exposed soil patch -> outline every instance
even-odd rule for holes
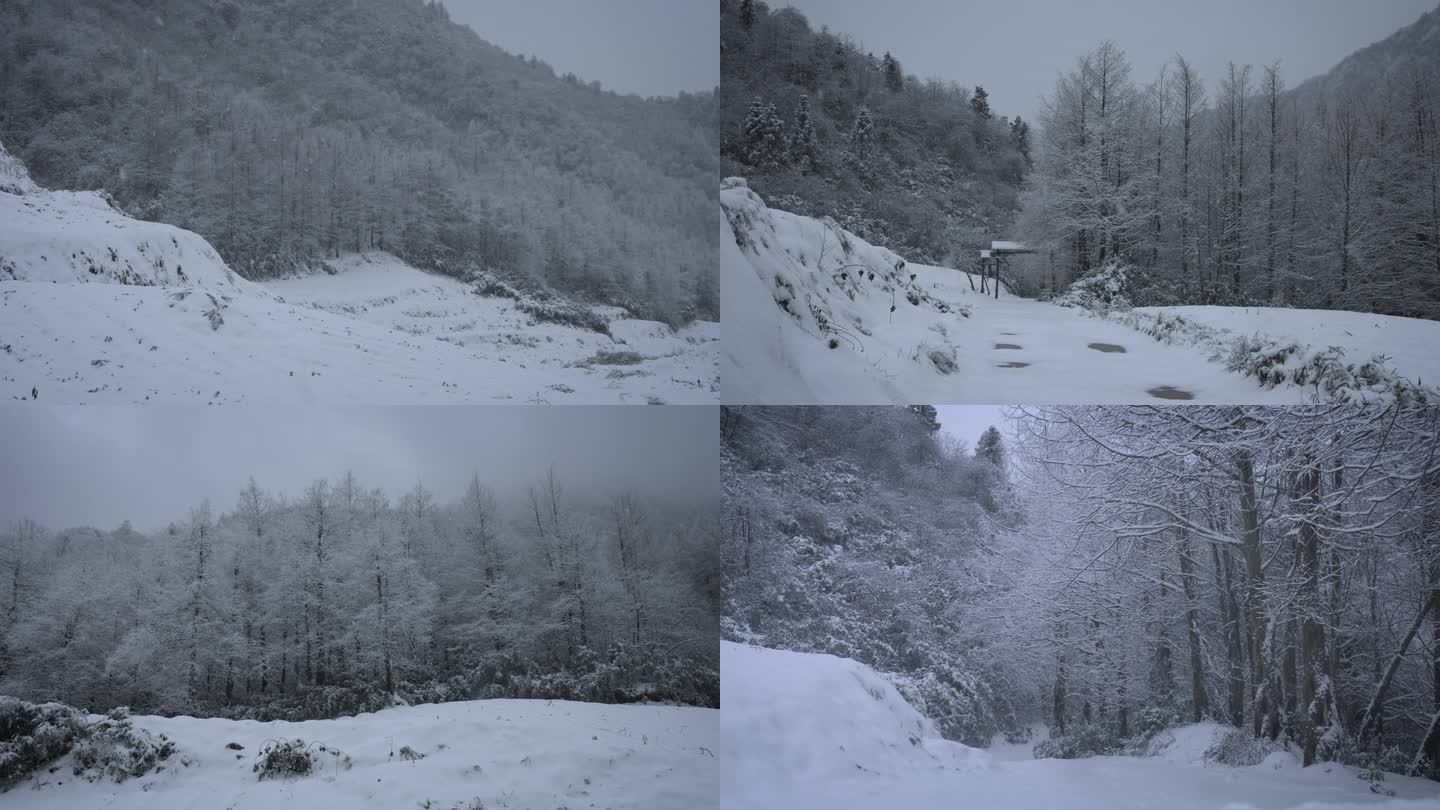
[[[1089,343],[1088,347],[1095,350],[1107,353],[1126,353],[1126,348],[1118,344],[1100,343]]]
[[[1146,392],[1156,398],[1171,400],[1190,400],[1194,399],[1193,393],[1170,386],[1162,386],[1150,389]]]
[[[1021,350],[1023,347],[1017,344],[1007,343],[994,343],[994,349],[1013,350]]]
[[[1024,362],[1007,362],[1005,363],[997,364],[997,368],[1022,368],[1027,367],[1031,364]]]

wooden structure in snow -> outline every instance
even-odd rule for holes
[[[1018,242],[1001,240],[991,241],[990,249],[979,251],[978,268],[981,279],[980,292],[988,295],[991,278],[993,278],[994,294],[998,300],[1000,289],[1000,275],[1002,267],[1008,268],[1008,256],[1031,254],[1037,252]],[[973,288],[973,277],[971,282]]]

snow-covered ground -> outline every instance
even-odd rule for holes
[[[832,656],[778,651],[722,642],[722,807],[821,807],[837,810],[882,807],[898,809],[973,807],[991,810],[1307,810],[1431,810],[1440,806],[1440,783],[1391,775],[1384,781],[1395,797],[1375,795],[1353,770],[1329,763],[1302,769],[1292,755],[1279,753],[1252,767],[1204,766],[1203,755],[1215,726],[1182,727],[1153,757],[1100,757],[1078,760],[1026,759],[1016,745],[990,753],[939,739],[930,723],[915,711],[879,673],[854,661]]]
[[[1246,307],[1178,306],[1137,308],[1137,312],[1176,315],[1222,332],[1238,336],[1266,335],[1281,340],[1289,340],[1318,349],[1339,346],[1351,362],[1382,358],[1401,375],[1413,383],[1434,386],[1440,383],[1440,353],[1434,350],[1440,343],[1440,324],[1429,320],[1344,311]]]
[[[1119,320],[1094,317],[1083,311],[1001,293],[999,299],[978,292],[978,279],[958,270],[909,264],[893,252],[869,244],[832,223],[771,209],[740,180],[731,178],[721,185],[721,277],[725,332],[722,359],[723,401],[787,404],[922,402],[1071,402],[1126,403],[1169,401],[1281,404],[1313,397],[1315,388],[1285,383],[1268,388],[1255,378],[1228,370],[1215,345],[1159,341]],[[1271,337],[1345,348],[1349,360],[1362,363],[1378,352],[1389,355],[1400,374],[1431,379],[1437,359],[1419,347],[1440,344],[1440,323],[1331,312],[1264,310],[1256,324],[1271,327]]]
[[[107,781],[88,782],[71,776],[67,754],[56,771],[29,778],[0,796],[0,806],[16,810],[32,808],[131,808],[149,810],[212,808],[271,810],[278,807],[467,810],[478,808],[696,808],[715,805],[718,788],[718,711],[710,709],[529,700],[489,700],[404,707],[346,718],[290,723],[134,716],[135,727],[170,737],[178,748],[163,770],[119,784]],[[258,750],[269,740],[297,738],[339,749],[352,760],[348,770],[334,757],[322,753],[323,770],[308,777],[259,781],[252,769]],[[411,761],[397,755],[405,745],[424,757]],[[226,747],[230,742],[244,746],[239,752]]]
[[[203,237],[171,226],[134,220],[118,212],[94,192],[49,192],[35,187],[21,165],[0,148],[0,400],[39,400],[42,404],[115,403],[356,402],[370,404],[439,403],[704,403],[718,400],[719,324],[700,321],[678,331],[657,322],[624,319],[611,309],[610,337],[587,329],[539,322],[516,310],[514,299],[479,297],[464,282],[419,271],[384,253],[347,257],[333,263],[334,272],[261,286],[234,275]]]

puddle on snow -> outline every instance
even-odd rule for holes
[[[1087,347],[1105,353],[1126,353],[1126,348],[1118,344],[1102,343],[1089,343]]]
[[[1161,386],[1147,390],[1152,397],[1170,400],[1190,400],[1194,399],[1193,393],[1170,386]]]
[[[1013,350],[1018,350],[1023,349],[1021,345],[1009,343],[994,343],[994,349]]]
[[[998,368],[1021,368],[1028,367],[1031,363],[1023,362],[1007,362],[1005,363],[996,364]]]

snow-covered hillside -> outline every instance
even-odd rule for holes
[[[247,282],[228,269],[210,244],[192,232],[126,217],[95,193],[45,191],[34,186],[20,164],[0,149],[0,400],[40,400],[49,404],[113,402],[229,403],[251,401],[402,403],[680,403],[713,402],[718,398],[718,324],[699,322],[679,331],[655,322],[629,320],[610,310],[610,336],[576,327],[542,323],[516,310],[513,299],[481,297],[460,281],[424,273],[381,253],[336,261],[335,272],[266,286]]]
[[[1223,348],[1196,341],[1158,341],[1123,320],[1094,317],[1085,311],[1013,296],[1005,290],[998,299],[978,292],[978,279],[958,270],[910,264],[891,251],[871,245],[832,223],[771,209],[738,178],[722,183],[721,277],[726,336],[722,359],[725,401],[788,404],[839,402],[874,404],[917,401],[1130,403],[1163,400],[1239,403],[1284,403],[1312,397],[1316,388],[1287,382],[1265,385],[1259,378],[1229,370]],[[1409,347],[1440,342],[1440,323],[1407,319],[1393,351],[1384,349],[1389,339],[1345,334],[1346,312],[1275,311],[1273,336],[1342,347],[1347,362],[1368,362],[1377,347],[1391,355],[1399,373],[1428,378],[1434,359]]]
[[[106,781],[88,782],[71,776],[67,754],[54,772],[31,777],[0,796],[5,808],[130,808],[152,810],[215,808],[270,810],[276,807],[471,810],[475,808],[667,808],[713,806],[719,787],[717,711],[710,709],[529,700],[489,700],[404,707],[352,717],[291,723],[134,716],[135,727],[167,736],[178,746],[163,770],[119,784]],[[338,750],[351,759],[348,769],[340,758],[321,754],[323,769],[311,776],[261,781],[251,768],[266,741],[297,738]],[[408,747],[422,758],[401,757],[400,748]]]
[[[932,728],[879,673],[848,658],[762,649],[722,641],[722,807],[821,807],[839,810],[881,807],[904,809],[972,807],[994,810],[1156,810],[1361,810],[1429,810],[1440,805],[1440,783],[1389,775],[1383,785],[1396,793],[1393,798],[1374,794],[1354,770],[1329,763],[1302,769],[1290,754],[1277,754],[1254,767],[1207,767],[1194,752],[1206,746],[1215,726],[1177,730],[1152,758],[1100,757],[1076,760],[1030,760],[996,756],[937,738]]]

